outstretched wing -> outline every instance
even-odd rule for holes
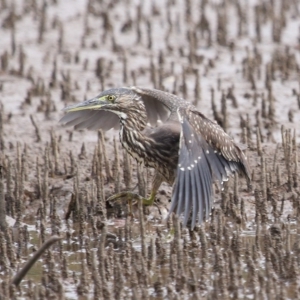
[[[177,175],[173,190],[170,212],[175,212],[179,215],[184,214],[184,219],[183,223],[185,227],[192,211],[192,222],[191,227],[193,228],[197,220],[200,223],[209,217],[213,202],[213,193],[212,184],[215,179],[221,184],[228,179],[229,175],[236,171],[242,172],[247,176],[249,176],[246,159],[241,150],[237,147],[229,136],[217,125],[195,110],[191,106],[189,110],[178,108],[178,116],[182,127],[180,139],[179,159],[177,170]]]
[[[178,106],[182,103],[187,103],[183,99],[178,97],[175,95],[162,91],[154,89],[148,89],[136,87],[131,87],[131,90],[135,92],[140,96],[144,103],[147,113],[149,123],[154,126],[156,125],[158,120],[160,120],[163,122],[170,120],[177,121],[177,110]]]
[[[60,123],[66,126],[73,126],[77,129],[83,129],[96,130],[101,129],[106,131],[112,128],[119,129],[119,119],[117,115],[111,112],[102,110],[83,110],[81,111],[69,112],[61,118]]]
[[[116,92],[124,93],[126,90],[129,92],[138,94],[144,103],[147,113],[148,121],[152,126],[156,126],[158,120],[164,122],[170,118],[177,119],[176,108],[177,110],[177,104],[184,100],[172,94],[153,89],[145,89],[137,87],[129,87],[127,88],[122,88],[116,89]],[[101,129],[106,131],[112,128],[119,129],[119,119],[117,115],[111,112],[102,110],[83,110],[79,111],[66,113],[59,122],[67,126],[73,126],[77,129],[89,129],[94,130]]]

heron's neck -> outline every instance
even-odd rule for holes
[[[135,103],[135,106],[131,107],[131,108],[126,110],[126,112],[119,112],[119,116],[121,125],[121,128],[126,131],[128,130],[133,131],[137,131],[142,132],[146,126],[147,122],[147,115],[145,107],[143,102],[140,101]]]
[[[147,119],[146,112],[140,111],[134,115],[132,114],[121,115],[120,118],[121,127],[120,130],[120,140],[123,146],[127,151],[131,155],[140,162],[143,162],[145,158],[145,152],[143,148],[143,141],[148,138],[142,133],[146,126],[146,121]]]

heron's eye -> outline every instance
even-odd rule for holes
[[[110,94],[107,98],[108,100],[112,102],[113,101],[115,100],[115,96],[111,95]]]

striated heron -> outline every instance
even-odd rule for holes
[[[170,213],[174,212],[178,215],[184,214],[183,224],[185,227],[191,214],[191,228],[209,217],[213,202],[213,181],[218,181],[221,185],[228,180],[228,176],[236,171],[249,178],[249,171],[246,157],[241,150],[217,123],[210,120],[202,114],[190,103],[172,94],[154,89],[147,89],[135,87],[115,88],[103,92],[94,98],[81,103],[69,106],[64,109],[67,113],[59,122],[69,126],[73,126],[77,129],[96,129],[108,130],[112,128],[119,128],[120,140],[123,146],[131,156],[144,165],[156,169],[150,197],[147,199],[131,192],[123,192],[115,195],[109,199],[114,199],[126,196],[139,199],[146,205],[153,204],[156,193],[162,182],[166,182],[173,186]]]

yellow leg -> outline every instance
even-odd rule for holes
[[[130,201],[135,200],[142,201],[143,205],[148,205],[146,206],[153,205],[157,191],[163,180],[163,178],[160,174],[156,172],[156,173],[153,180],[151,193],[149,198],[146,198],[136,193],[135,193],[128,191],[121,192],[114,195],[108,198],[107,201],[113,201],[119,199],[125,198],[126,200],[130,202]]]
[[[143,205],[149,206],[147,205],[153,205],[155,199],[156,191],[152,191],[149,198],[148,199],[144,198],[143,198],[142,202],[143,200]]]

